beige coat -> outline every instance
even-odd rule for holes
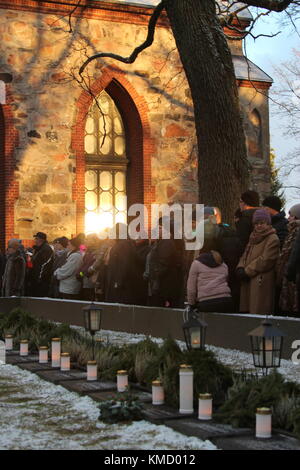
[[[273,313],[274,303],[275,275],[275,270],[276,262],[278,258],[280,250],[280,244],[278,236],[274,233],[269,235],[261,242],[251,246],[246,258],[247,247],[239,262],[238,267],[244,267],[246,274],[250,277],[250,281],[244,281],[241,283],[240,312],[249,312],[252,314],[260,314],[265,315]]]

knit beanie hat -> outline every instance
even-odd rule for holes
[[[252,221],[253,223],[254,224],[260,221],[264,221],[268,224],[271,225],[271,217],[269,213],[264,209],[259,209],[254,212]]]
[[[262,203],[262,206],[267,207],[268,207],[279,212],[281,211],[282,205],[281,199],[277,196],[267,196]]]
[[[297,217],[295,218],[300,219],[300,204],[297,204],[293,206],[292,207],[289,211],[289,214],[292,216]]]
[[[258,207],[259,205],[259,196],[257,192],[252,190],[246,190],[241,196],[241,200],[246,204],[249,206],[254,207]]]

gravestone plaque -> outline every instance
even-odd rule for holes
[[[34,362],[38,362],[38,356],[36,355],[21,356],[19,355],[8,355],[6,358],[6,363],[9,364],[16,365],[24,363]]]
[[[112,391],[116,390],[116,382],[106,382],[94,381],[80,380],[82,381],[76,380],[78,381],[64,381],[60,384],[72,392],[76,392],[82,395],[85,395],[89,393],[107,391]]]
[[[59,384],[60,382],[67,381],[86,379],[86,372],[78,371],[79,370],[62,371],[59,369],[52,368],[54,369],[50,370],[37,371],[37,375],[38,375],[43,379],[51,382],[55,384]]]
[[[176,409],[169,407],[165,405],[152,405],[145,404],[144,408],[144,412],[145,418],[146,419],[152,422],[162,422],[166,420],[185,418],[194,416],[193,414],[187,415],[180,414]]]
[[[107,392],[101,392],[89,393],[89,396],[93,399],[97,401],[102,401],[115,399],[120,398],[122,397],[122,393],[117,393],[117,391],[113,392],[109,392],[105,391]],[[151,403],[152,401],[152,395],[149,393],[136,390],[131,390],[131,395],[135,397],[143,403]]]

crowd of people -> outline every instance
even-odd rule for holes
[[[34,235],[34,247],[25,249],[19,239],[11,239],[8,243],[6,254],[0,254],[1,295],[5,297],[18,296],[42,297],[109,302],[177,308],[183,307],[185,303],[204,312],[247,312],[253,314],[270,314],[300,316],[300,204],[293,205],[286,216],[279,197],[269,196],[260,204],[258,193],[249,189],[241,195],[239,208],[234,215],[235,227],[222,223],[220,210],[213,207],[204,207],[204,244],[200,250],[186,250],[185,239],[176,239],[174,235],[174,220],[168,220],[171,228],[171,239],[164,239],[162,235],[164,219],[159,220],[159,236],[156,240],[121,238],[118,223],[115,238],[100,238],[95,234],[81,234],[71,239],[60,237],[49,243],[45,233],[39,232]],[[194,216],[193,229],[197,234],[197,222]]]

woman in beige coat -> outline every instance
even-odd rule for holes
[[[253,214],[253,221],[254,229],[250,236],[249,242],[243,254],[237,267],[237,274],[241,281],[240,311],[255,314],[269,315],[273,313],[274,301],[275,279],[275,268],[280,249],[280,242],[275,230],[271,225],[271,218],[267,211],[260,209]]]

